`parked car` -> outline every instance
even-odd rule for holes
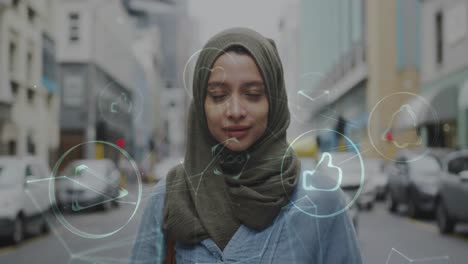
[[[387,207],[390,212],[395,212],[400,204],[405,204],[408,208],[408,215],[414,218],[419,216],[423,213],[433,213],[435,208],[435,199],[438,192],[438,182],[440,178],[441,168],[436,158],[430,154],[422,155],[419,153],[406,150],[399,153],[388,169],[388,186]]]
[[[165,178],[170,170],[175,166],[183,162],[184,158],[181,156],[169,156],[157,163],[153,166],[153,173],[156,179],[156,181],[159,181]]]
[[[14,243],[17,244],[21,242],[27,234],[40,233],[44,233],[48,231],[47,215],[50,211],[51,206],[48,194],[48,189],[49,183],[47,179],[50,175],[50,171],[45,161],[35,157],[15,158],[17,157],[0,157],[0,237],[6,237]]]
[[[449,233],[453,232],[457,222],[468,222],[468,150],[454,152],[446,157],[443,163],[442,175],[439,188],[440,188],[436,201],[436,218],[441,233]]]
[[[371,178],[375,187],[375,196],[376,200],[384,200],[386,196],[388,185],[388,178],[386,172],[385,174],[385,169],[384,165],[383,160],[373,159],[367,159],[364,161],[366,170],[366,177]]]
[[[108,159],[100,160],[77,160],[68,165],[61,176],[67,177],[56,180],[56,196],[60,208],[67,211],[80,212],[98,208],[105,211],[111,209],[111,205],[118,206],[118,200],[127,195],[128,191],[120,187],[120,173],[114,162]]]

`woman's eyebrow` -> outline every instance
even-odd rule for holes
[[[223,88],[227,86],[226,83],[219,81],[213,81],[208,83],[208,87],[221,87]]]
[[[245,82],[242,86],[244,87],[248,87],[246,88],[254,86],[256,87],[263,88],[264,86],[264,82],[262,81],[247,81],[249,82]]]

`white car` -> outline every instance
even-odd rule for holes
[[[114,162],[108,159],[103,159],[99,160],[78,160],[74,161],[65,168],[64,173],[55,180],[56,188],[56,197],[59,207],[65,211],[80,212],[88,211],[94,209],[100,209],[104,211],[111,209],[111,205],[118,206],[118,200],[126,196],[129,192],[125,189],[120,187],[120,173]]]
[[[49,197],[49,183],[50,171],[45,161],[35,157],[27,157],[23,158],[11,157],[0,157],[0,237],[6,237],[14,243],[17,244],[21,242],[26,234],[35,233],[46,233],[49,229],[46,216],[50,212],[51,204]]]

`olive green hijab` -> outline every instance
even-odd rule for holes
[[[208,238],[212,240],[223,250],[241,224],[259,232],[271,225],[283,206],[287,204],[289,196],[296,186],[299,166],[298,159],[289,151],[289,156],[284,156],[287,151],[286,131],[289,125],[290,118],[281,62],[274,42],[251,30],[242,28],[235,28],[221,32],[209,40],[200,54],[195,67],[193,83],[193,100],[190,106],[187,131],[187,146],[184,163],[170,171],[167,178],[164,218],[164,229],[170,239],[187,244],[194,244]],[[208,129],[204,109],[204,103],[210,71],[216,60],[228,47],[240,46],[245,48],[257,63],[265,84],[269,102],[268,125],[264,135],[247,150],[241,153],[231,152],[213,138]],[[233,165],[238,170],[232,170]]]

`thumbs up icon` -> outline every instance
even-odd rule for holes
[[[334,165],[333,164],[333,159],[330,153],[326,152],[321,156],[321,157],[314,170],[305,170],[302,174],[302,186],[304,190],[309,191],[325,191],[330,192],[335,191],[339,189],[343,179],[343,175],[342,170],[341,168]],[[317,172],[319,167],[323,164],[327,158],[328,161],[326,166],[335,170],[338,175],[337,181],[335,186],[333,186],[330,188],[319,188],[310,183],[308,183],[308,181],[310,182]]]

